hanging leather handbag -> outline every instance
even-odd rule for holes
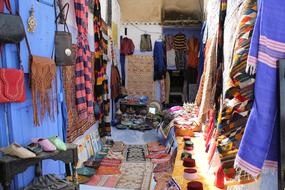
[[[55,99],[53,89],[57,90],[57,85],[55,88],[53,87],[54,83],[57,84],[56,79],[56,66],[54,61],[52,58],[32,55],[31,49],[28,40],[27,36],[25,36],[25,39],[28,50],[30,61],[30,84],[32,96],[32,101],[34,116],[34,125],[39,126],[44,117],[48,114],[52,119],[54,116],[54,114],[57,103],[55,103],[56,97]]]
[[[62,8],[60,7],[59,6],[60,12],[58,16],[56,16],[56,23],[55,42],[55,61],[57,66],[65,66],[74,65],[75,63],[75,52],[73,51],[72,44],[72,36],[70,32],[66,23],[66,21],[69,9],[69,5],[67,2]],[[64,31],[58,31],[57,22],[61,14],[62,15],[63,14],[65,9],[67,9],[64,21]],[[56,14],[56,4],[54,4],[55,10],[55,16]]]
[[[20,53],[19,44],[17,44],[18,53],[20,65],[20,69],[6,68],[0,68],[0,103],[25,102],[26,98],[25,92],[24,77],[24,72],[22,62],[20,57]]]
[[[10,2],[10,0],[0,0],[0,42],[3,43],[17,43],[23,40],[24,36],[25,36],[25,32],[21,17],[18,15],[13,15],[12,12]],[[4,4],[5,4],[7,9],[10,12],[8,13],[4,13]]]

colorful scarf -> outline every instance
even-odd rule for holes
[[[76,60],[75,82],[76,84],[76,106],[80,119],[92,118],[89,116],[93,116],[94,113],[93,106],[94,101],[93,90],[91,79],[92,76],[91,71],[91,56],[88,39],[87,37],[88,33],[88,0],[74,0],[75,12],[76,16],[76,20],[78,31],[77,43]]]
[[[278,164],[278,113],[278,109],[277,102],[278,98],[277,81],[277,67],[278,69],[277,61],[281,58],[285,58],[285,29],[284,25],[285,11],[285,1],[281,0],[276,0],[274,1],[261,1],[253,36],[251,43],[248,61],[248,64],[255,65],[256,63],[256,79],[254,91],[254,95],[255,97],[253,105],[245,131],[235,163],[236,167],[239,168],[255,177],[259,175],[262,169],[271,169],[271,171],[276,171]]]

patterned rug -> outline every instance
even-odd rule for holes
[[[125,162],[145,162],[149,160],[146,157],[146,156],[148,153],[147,146],[145,145],[127,145],[124,151],[124,156]]]
[[[143,163],[123,163],[121,170],[122,174],[116,186],[116,188],[130,189],[137,190],[147,190],[151,189],[149,188],[151,181],[152,176],[153,164],[150,162],[145,162]]]
[[[126,88],[128,92],[128,95],[149,96],[150,100],[155,100],[155,85],[153,81],[153,57],[151,56],[136,56],[132,55],[134,56],[129,56],[127,57],[126,70],[127,81],[126,82]]]

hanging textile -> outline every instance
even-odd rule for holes
[[[278,125],[278,91],[277,87],[278,81],[278,65],[277,63],[278,59],[285,58],[285,30],[284,26],[285,10],[285,1],[281,0],[274,1],[261,1],[252,39],[250,49],[247,65],[251,67],[256,67],[256,78],[254,92],[254,103],[246,127],[235,163],[236,167],[240,168],[255,177],[259,175],[262,170],[269,174],[274,174],[277,170],[278,162],[278,146],[279,142]]]
[[[228,152],[233,152],[233,157],[229,158],[232,160],[231,164],[227,164],[225,169],[233,168],[233,159],[236,155],[246,124],[252,105],[253,101],[253,96],[254,78],[246,73],[246,64],[248,56],[249,48],[256,17],[257,9],[256,0],[246,0],[242,5],[242,16],[238,26],[238,30],[237,37],[235,40],[235,46],[233,55],[232,66],[229,73],[230,79],[227,83],[225,92],[224,103],[218,121],[218,127],[220,134],[218,141],[218,149],[221,155],[225,155],[229,156]],[[223,162],[229,162],[229,159],[223,159]]]
[[[153,77],[154,81],[159,80],[160,80],[164,79],[166,71],[166,62],[165,47],[165,43],[161,41],[156,41],[154,47],[153,57],[154,61],[154,73]]]
[[[74,4],[76,17],[76,21],[78,30],[77,44],[76,59],[75,81],[76,85],[76,105],[78,114],[81,119],[92,118],[93,114],[94,114],[93,107],[94,100],[93,89],[91,81],[91,56],[88,39],[87,37],[88,33],[88,4],[86,0],[74,0]]]
[[[84,134],[86,130],[87,130],[96,123],[96,121],[93,115],[92,120],[88,120],[88,118],[81,120],[78,116],[76,104],[76,84],[74,83],[75,79],[75,65],[72,66],[62,67],[62,77],[64,90],[66,106],[67,118],[67,137],[66,142],[71,143],[78,137]],[[93,75],[92,76],[91,81],[93,86],[95,82],[95,79]],[[94,61],[91,61],[92,68],[94,68]],[[91,55],[92,57],[92,52]]]
[[[215,81],[215,87],[213,93],[213,101],[215,105],[215,109],[218,110],[220,109],[220,103],[223,87],[223,78],[224,58],[224,52],[223,54],[224,46],[224,27],[227,11],[227,0],[221,0],[220,3],[220,10],[219,23],[218,30],[217,57],[217,73]]]
[[[209,48],[206,53],[205,63],[203,84],[202,95],[200,100],[201,104],[200,105],[199,114],[198,119],[199,117],[199,122],[202,123],[205,118],[205,116],[208,112],[214,106],[211,102],[211,98],[212,98],[211,94],[213,90],[214,86],[215,76],[216,78],[217,59],[216,48],[217,38],[215,35],[212,40],[208,40]]]
[[[207,9],[207,24],[204,31],[203,42],[206,42],[205,49],[205,55],[203,72],[199,86],[199,87],[195,102],[197,106],[200,106],[199,121],[201,123],[203,122],[207,113],[212,106],[210,106],[211,93],[213,90],[213,86],[215,78],[217,57],[216,59],[216,47],[217,35],[219,20],[220,0],[213,0],[208,2]]]
[[[134,53],[135,47],[132,40],[126,37],[125,37],[121,39],[120,50],[120,59],[122,80],[122,86],[125,86],[126,74],[125,68],[126,56],[128,55],[132,55]]]
[[[102,20],[101,15],[101,9],[100,0],[94,0],[94,16],[93,21],[94,33],[95,61],[95,65],[94,69],[95,73],[95,85],[94,89],[95,99],[96,100],[95,105],[95,116],[99,121],[99,132],[101,137],[111,135],[111,129],[110,125],[111,119],[109,115],[110,110],[108,90],[108,81],[106,73],[106,69],[108,62],[108,39],[109,41],[108,32],[108,27],[106,23]]]

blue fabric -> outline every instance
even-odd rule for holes
[[[121,73],[122,77],[121,75],[122,81],[122,86],[125,86],[125,76],[126,78],[125,73],[125,55],[124,54],[120,54],[120,61],[121,69]]]
[[[159,80],[160,80],[164,79],[166,70],[166,67],[165,46],[164,42],[160,41],[156,41],[154,47],[153,58],[154,56],[154,81]]]
[[[201,77],[203,73],[204,67],[204,53],[205,45],[202,38],[201,38],[200,45],[201,43],[199,53],[199,58],[198,73],[198,84],[200,84]],[[201,37],[203,37],[204,35],[205,30],[206,26],[206,21],[204,21],[202,26],[201,33]]]
[[[277,169],[276,165],[274,165],[278,160],[278,110],[278,83],[277,60],[281,58],[285,58],[285,0],[276,0],[274,1],[262,1],[260,7],[254,32],[249,55],[251,56],[251,60],[257,60],[255,91],[255,98],[254,103],[246,128],[240,147],[236,161],[236,165],[256,177],[260,172],[262,168],[272,168]]]

